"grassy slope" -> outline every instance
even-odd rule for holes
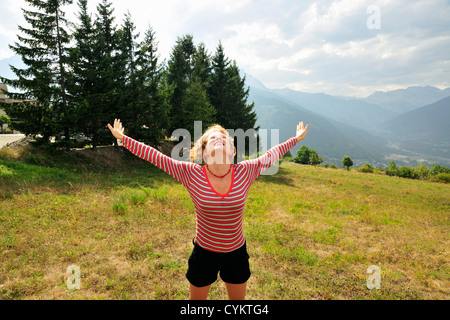
[[[28,155],[25,162],[15,160],[11,155],[0,154],[0,299],[187,299],[188,283],[184,277],[195,231],[195,212],[187,191],[172,178],[152,166],[120,153],[119,157],[107,157],[110,162],[100,164],[88,157],[71,155],[56,161],[52,157]],[[261,176],[252,187],[248,198],[244,223],[253,274],[249,281],[247,299],[448,299],[450,275],[448,262],[450,185],[341,170],[283,163],[275,176]],[[68,290],[66,270],[71,264],[81,267],[81,290]],[[381,268],[381,289],[367,290],[367,269],[372,264]],[[226,299],[226,291],[222,282],[218,280],[211,289],[211,299]]]

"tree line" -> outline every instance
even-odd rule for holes
[[[156,147],[177,128],[189,129],[193,138],[194,120],[202,122],[203,128],[216,122],[228,129],[255,129],[256,117],[253,103],[248,103],[249,90],[236,63],[225,55],[223,46],[220,41],[213,55],[209,52],[203,43],[195,44],[192,34],[178,37],[168,61],[161,61],[158,52],[158,45],[154,31],[150,25],[141,40],[129,13],[126,14],[120,26],[116,25],[112,2],[103,0],[98,4],[94,18],[88,11],[88,0],[78,0],[78,11],[75,23],[65,19],[64,8],[74,0],[52,0],[44,1],[26,0],[32,9],[22,11],[29,26],[19,26],[20,34],[10,48],[21,57],[26,67],[22,69],[10,66],[17,79],[8,79],[0,77],[0,81],[17,90],[6,94],[13,102],[0,104],[11,119],[10,124],[11,128],[33,137],[41,144],[48,145],[52,138],[56,147],[69,148],[75,146],[80,139],[94,147],[115,142],[105,125],[119,117],[126,126],[126,134]]]

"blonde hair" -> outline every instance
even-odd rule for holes
[[[191,161],[194,162],[200,160],[201,160],[201,163],[204,163],[203,154],[204,151],[210,135],[215,132],[219,132],[225,135],[233,147],[234,151],[234,155],[236,154],[236,150],[234,146],[233,139],[229,134],[225,128],[218,124],[215,124],[211,126],[207,128],[207,129],[199,139],[195,142],[193,147],[192,147],[190,155],[191,155]]]

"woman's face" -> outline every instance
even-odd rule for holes
[[[207,137],[207,141],[204,152],[204,157],[218,157],[218,159],[223,159],[223,154],[229,155],[227,158],[234,155],[234,147],[232,143],[228,137],[224,134],[218,131],[212,133]]]

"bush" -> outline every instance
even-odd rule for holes
[[[390,161],[388,165],[388,169],[386,170],[386,174],[390,176],[396,176],[398,174],[398,170],[394,161]]]
[[[309,164],[309,149],[307,146],[303,145],[297,152],[297,156],[294,158],[294,162],[302,164]]]
[[[421,164],[413,169],[415,170],[415,171],[420,179],[428,179],[429,177],[430,172],[430,168],[422,164]]]
[[[402,166],[398,169],[397,174],[398,176],[404,178],[409,178],[416,179],[418,178],[418,174],[412,169],[408,167],[404,166]]]
[[[364,164],[362,167],[357,169],[357,171],[362,172],[369,173],[373,173],[374,171],[374,167],[372,165],[368,164]]]
[[[433,176],[432,181],[448,183],[450,183],[450,173],[438,173],[437,175]]]
[[[323,158],[319,156],[317,152],[315,150],[311,149],[304,145],[297,151],[297,156],[293,159],[295,163],[306,164],[316,165],[323,162]]]
[[[433,165],[431,169],[426,166],[422,164],[418,165],[417,167],[411,168],[404,166],[397,168],[395,162],[391,161],[387,170],[386,169],[386,174],[392,176],[396,176],[404,178],[417,179],[428,179],[432,181],[448,183],[450,180],[450,168],[445,167],[440,165]]]
[[[449,168],[435,164],[435,165],[432,166],[429,173],[434,176],[434,175],[438,175],[439,173],[443,173],[450,174],[450,168]]]

